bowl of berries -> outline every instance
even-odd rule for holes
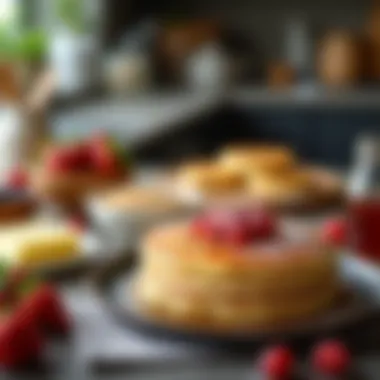
[[[98,133],[85,140],[79,141],[72,143],[55,146],[47,150],[43,156],[41,165],[35,170],[32,176],[32,188],[37,195],[44,200],[48,200],[61,205],[75,205],[80,204],[87,195],[94,193],[108,187],[124,181],[128,178],[131,172],[131,162],[123,146],[113,137],[105,133]]]

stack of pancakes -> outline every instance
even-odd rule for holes
[[[147,235],[142,244],[142,260],[135,284],[138,308],[149,316],[167,323],[207,330],[212,329],[231,330],[253,328],[270,328],[274,325],[302,320],[329,307],[337,295],[338,289],[338,279],[336,267],[336,257],[327,248],[315,243],[311,237],[301,241],[283,238],[250,244],[242,247],[230,246],[214,240],[203,240],[193,234],[187,221],[156,227]]]

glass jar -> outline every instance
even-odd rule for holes
[[[107,85],[111,93],[120,94],[128,94],[143,91],[148,89],[151,83],[151,67],[147,56],[139,52],[123,52],[111,57],[107,63],[106,70],[106,79]]]
[[[363,137],[359,139],[355,150],[354,165],[348,192],[348,209],[349,235],[351,246],[354,251],[369,258],[380,260],[380,160],[380,137],[375,135]]]

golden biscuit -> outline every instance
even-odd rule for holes
[[[215,163],[202,161],[186,165],[179,170],[177,178],[177,182],[179,190],[199,192],[199,193],[207,195],[213,195],[230,194],[241,190],[245,184],[245,179],[241,174],[231,171]]]
[[[245,146],[233,146],[222,151],[220,155],[219,160],[222,166],[231,170],[248,175],[259,171],[282,172],[293,168],[296,163],[296,157],[290,149],[282,146],[247,145]]]

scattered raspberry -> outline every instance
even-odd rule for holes
[[[6,369],[16,369],[39,359],[43,350],[44,342],[43,338],[38,328],[32,321],[32,314],[27,310],[25,310],[21,313],[17,313],[4,322],[4,324],[0,329],[0,366]]]
[[[66,335],[70,330],[71,325],[69,316],[59,292],[52,285],[44,285],[35,291],[26,301],[24,307],[32,310],[37,324],[44,330],[55,333]]]
[[[339,375],[346,372],[351,362],[351,355],[348,349],[342,342],[334,340],[330,340],[319,343],[314,349],[312,353],[312,362],[314,367],[321,372],[326,374],[333,375]]]
[[[284,346],[276,346],[268,349],[260,356],[259,361],[259,366],[262,371],[267,375],[272,378],[278,379],[285,378],[291,375],[294,369],[295,363],[295,359],[293,354],[291,350]]]

